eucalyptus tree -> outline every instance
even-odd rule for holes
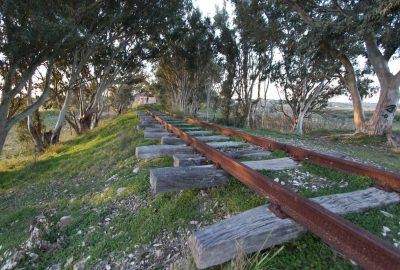
[[[73,88],[77,86],[78,80],[82,70],[100,46],[106,46],[101,40],[102,35],[112,26],[120,21],[122,16],[121,14],[110,9],[105,6],[105,2],[100,1],[87,12],[86,16],[81,19],[79,26],[79,39],[75,40],[74,48],[64,51],[63,58],[59,66],[60,70],[64,71],[62,80],[66,79],[68,83],[63,88],[58,95],[58,99],[64,96],[61,106],[56,107],[60,109],[56,124],[51,131],[50,129],[47,144],[53,144],[58,143],[61,131],[74,93]],[[110,37],[110,42],[113,42],[117,38],[115,34],[114,36]]]
[[[179,13],[184,5],[184,1],[170,1],[166,2],[152,1],[137,1],[133,2],[121,0],[113,2],[101,1],[82,22],[81,40],[69,54],[69,63],[70,67],[69,82],[66,90],[65,99],[56,125],[52,131],[52,143],[58,142],[60,132],[74,93],[79,101],[75,109],[69,109],[70,115],[79,110],[77,130],[81,133],[96,125],[103,110],[104,96],[108,88],[117,83],[121,83],[131,76],[131,72],[137,72],[142,66],[142,62],[155,56],[153,51],[162,41],[161,36]],[[81,81],[85,81],[91,71],[90,82],[97,82],[93,95],[87,96],[84,91],[94,91],[91,87],[85,89],[85,85],[75,85]],[[87,76],[82,80],[78,80],[78,76]],[[83,72],[84,66],[88,72]],[[125,73],[123,77],[121,72]]]
[[[356,131],[363,132],[373,135],[388,135],[389,143],[393,143],[391,135],[392,124],[399,100],[400,71],[395,74],[391,72],[388,66],[389,61],[399,54],[400,38],[400,4],[397,0],[383,1],[370,0],[366,1],[297,1],[285,0],[284,2],[308,24],[312,27],[316,34],[316,39],[320,44],[322,50],[340,61],[346,72],[342,79],[351,95],[353,103]],[[363,113],[360,90],[358,86],[353,65],[350,60],[350,55],[366,55],[378,79],[380,87],[380,93],[378,102],[372,117],[367,123]],[[352,49],[357,48],[355,53]],[[364,48],[359,46],[364,44]]]
[[[40,107],[47,99],[50,89],[51,76],[54,62],[63,50],[70,48],[78,36],[76,23],[91,5],[91,1],[79,1],[78,8],[72,11],[65,3],[59,2],[55,3],[42,0],[28,2],[20,0],[4,0],[0,6],[0,77],[1,100],[0,105],[0,152],[1,152],[7,135],[12,126],[29,115]],[[46,69],[44,89],[37,89],[41,95],[22,110],[13,110],[13,103],[27,93],[26,84],[39,69]]]
[[[162,88],[167,90],[172,96],[172,103],[173,107],[181,111],[195,115],[200,107],[200,103],[209,85],[210,79],[216,74],[213,74],[214,68],[214,54],[212,46],[213,37],[213,33],[210,20],[207,18],[202,18],[200,11],[196,9],[189,9],[185,17],[177,23],[169,35],[167,43],[168,47],[163,54],[159,62],[157,69],[157,75],[158,81]]]
[[[327,68],[327,63],[316,58],[315,53],[308,51],[308,48],[304,48],[301,44],[307,36],[297,40],[292,36],[282,43],[281,49],[282,59],[275,64],[274,71],[273,80],[277,85],[284,98],[275,106],[275,109],[281,112],[289,121],[292,129],[298,135],[303,135],[303,125],[304,119],[313,113],[322,111],[328,104],[328,100],[334,96],[342,93],[343,87],[335,74],[335,70],[331,68]],[[286,106],[290,108],[288,113]]]
[[[234,30],[229,21],[230,18],[225,6],[221,10],[217,10],[214,20],[213,26],[216,32],[214,42],[217,53],[217,62],[223,69],[221,89],[221,111],[225,122],[229,122],[229,117],[231,113],[231,103],[234,92],[234,80],[236,76],[236,72],[237,58],[239,53],[235,30]]]
[[[279,24],[279,32],[275,34],[276,39],[273,44],[275,51],[275,58],[274,63],[270,70],[272,74],[271,80],[276,84],[279,92],[283,98],[274,106],[276,110],[280,111],[288,120],[293,131],[299,135],[303,135],[303,123],[305,118],[315,112],[320,111],[327,106],[329,98],[342,92],[343,87],[337,75],[337,66],[331,65],[329,59],[320,56],[320,52],[318,44],[314,43],[314,34],[311,30],[309,25],[302,21],[299,17],[287,12],[283,9],[276,8],[274,11],[268,10],[267,17],[269,23],[268,27],[276,28]]]
[[[258,1],[237,1],[235,5],[235,17],[234,21],[237,34],[237,39],[239,51],[237,62],[236,80],[234,89],[238,100],[236,115],[240,118],[246,127],[251,127],[254,115],[257,107],[261,99],[261,90],[262,86],[270,76],[273,59],[273,50],[276,45],[276,38],[275,31],[265,19],[262,9],[262,4]],[[254,100],[255,93],[257,96]]]

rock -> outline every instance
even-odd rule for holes
[[[109,178],[105,181],[108,182],[114,181],[118,179],[118,175],[116,174],[113,175]]]
[[[116,194],[118,196],[120,196],[126,189],[126,187],[121,187],[117,189]]]
[[[72,255],[71,257],[69,257],[64,265],[64,269],[65,268],[69,267],[72,263],[74,258]]]
[[[46,269],[47,270],[61,270],[61,268],[60,264],[55,264],[51,266]]]
[[[56,226],[60,229],[64,227],[72,222],[72,217],[70,216],[63,216],[57,224]]]
[[[30,236],[26,242],[25,245],[28,249],[33,249],[35,247],[40,246],[41,241],[40,240],[40,231],[38,227],[33,227],[31,230]]]
[[[381,210],[380,211],[383,215],[387,217],[392,218],[394,217],[394,215],[385,211]]]
[[[88,257],[81,260],[75,264],[74,263],[73,270],[83,270],[85,269],[85,265],[86,261],[90,259],[90,256],[88,256]]]
[[[38,254],[31,252],[27,253],[27,254],[33,261],[38,260],[36,259],[40,256]]]
[[[135,167],[132,172],[132,173],[137,174],[140,170],[140,168],[139,167]]]
[[[9,270],[14,269],[17,264],[17,262],[11,259],[8,259],[1,269],[2,270]]]
[[[156,249],[155,254],[157,258],[161,258],[163,254],[162,250],[157,250]]]

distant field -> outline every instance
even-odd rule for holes
[[[315,132],[319,130],[331,130],[337,132],[352,132],[354,129],[352,103],[340,103],[336,102],[334,103],[329,103],[329,106],[322,112],[313,114],[304,120],[304,132],[306,133]],[[291,127],[289,121],[282,113],[274,110],[271,103],[267,105],[267,109],[263,111],[260,109],[255,117],[253,117],[256,121],[254,128],[266,128],[278,130],[282,132],[291,132]],[[368,120],[372,115],[376,104],[366,103],[368,104],[364,104],[365,115]],[[400,132],[400,115],[398,112],[392,127],[394,131]],[[209,118],[212,122],[221,117],[220,112],[210,112]],[[200,112],[201,118],[205,118],[206,112],[204,108]],[[231,124],[238,125],[233,118]],[[284,109],[290,114],[289,106]]]

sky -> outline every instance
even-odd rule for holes
[[[203,15],[211,17],[215,14],[216,7],[222,8],[224,1],[222,0],[193,0],[194,6],[199,8]],[[389,67],[393,74],[397,73],[400,69],[400,59],[396,59],[389,62]],[[279,96],[275,87],[270,87],[269,91],[267,95],[267,99],[279,99]],[[330,100],[336,102],[350,102],[349,98],[344,95],[335,97]],[[369,103],[375,103],[378,101],[379,93],[370,98],[365,99],[364,102]],[[232,12],[233,8],[227,0],[227,9],[230,14]],[[379,86],[376,76],[372,78],[376,85]],[[359,58],[362,66],[365,63],[366,59]]]
[[[204,15],[213,17],[212,16],[215,14],[215,7],[217,6],[222,9],[224,0],[193,0],[194,4],[194,6],[199,8]],[[230,4],[229,6],[229,1],[227,1],[227,8],[229,11]]]

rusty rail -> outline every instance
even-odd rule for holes
[[[357,262],[361,266],[366,269],[400,269],[400,252],[392,245],[384,241],[315,203],[291,191],[238,161],[229,157],[223,153],[192,137],[170,124],[164,121],[158,116],[147,110],[147,111],[153,118],[187,143],[234,177],[262,196],[268,199],[274,207],[305,227],[335,249]]]
[[[376,167],[366,165],[359,163],[330,156],[319,153],[298,147],[274,141],[270,139],[258,137],[241,131],[235,130],[204,122],[196,119],[184,117],[184,116],[171,113],[167,111],[162,110],[160,111],[176,118],[182,119],[190,123],[198,125],[220,132],[225,135],[238,136],[250,143],[262,147],[271,151],[282,150],[286,152],[295,160],[301,161],[304,160],[324,167],[362,176],[367,176],[373,179],[376,187],[388,191],[392,191],[400,192],[400,174],[393,173]]]

